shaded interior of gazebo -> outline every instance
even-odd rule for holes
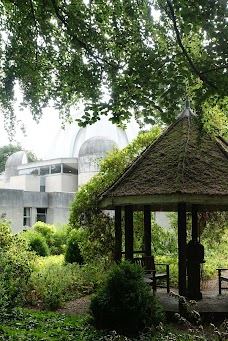
[[[197,119],[188,104],[177,120],[132,163],[117,180],[117,181],[104,192],[100,200],[100,207],[104,209],[115,209],[115,228],[116,262],[122,258],[122,231],[121,227],[122,215],[124,211],[125,235],[125,258],[133,262],[133,233],[134,229],[133,212],[138,209],[144,211],[144,252],[146,256],[151,256],[151,242],[153,238],[151,234],[151,212],[160,211],[178,212],[178,257],[179,275],[178,279],[179,295],[188,296],[192,299],[198,299],[202,298],[200,291],[200,265],[203,261],[203,246],[199,244],[198,227],[198,212],[228,211],[228,142],[220,137],[212,137],[203,132],[197,124]],[[186,212],[192,212],[192,239],[190,245],[186,243]],[[187,278],[187,264],[190,265]],[[192,271],[193,278],[189,279],[189,275]]]

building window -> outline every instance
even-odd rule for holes
[[[51,165],[51,174],[61,173],[61,164],[57,164],[55,165]]]
[[[37,208],[37,221],[40,221],[46,223],[46,219],[47,209],[45,208]]]
[[[49,168],[49,166],[44,166],[46,167],[41,167],[40,170],[40,175],[46,175],[50,173]]]
[[[25,175],[23,174],[27,175],[31,174],[35,175],[39,175],[39,168],[28,168],[30,169],[25,169],[19,170],[19,175]]]
[[[45,192],[45,185],[46,181],[44,176],[40,176],[40,192]]]
[[[23,222],[23,226],[31,226],[31,208],[27,207],[24,207]]]
[[[76,174],[78,174],[78,170],[75,168],[69,166],[65,164],[63,164],[63,173],[74,174],[78,175]]]

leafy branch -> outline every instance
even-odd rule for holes
[[[30,0],[30,5],[32,13],[33,20],[34,20],[36,35],[36,42],[35,55],[36,63],[38,60],[38,45],[37,41],[38,33],[38,27],[37,20],[36,20],[34,8],[32,0]]]
[[[189,64],[194,72],[196,73],[203,82],[215,89],[217,89],[217,87],[206,78],[203,73],[198,70],[195,65],[185,48],[183,44],[179,30],[177,24],[176,18],[172,4],[170,0],[167,0],[167,4],[169,8],[172,22],[173,22],[174,30],[175,31],[178,44],[187,60],[188,60]]]
[[[57,17],[62,23],[66,28],[68,33],[73,39],[74,41],[78,43],[79,46],[83,49],[91,56],[95,59],[98,64],[102,67],[104,62],[105,63],[108,64],[108,65],[117,69],[118,67],[117,65],[109,62],[106,58],[102,58],[94,53],[92,50],[92,47],[90,46],[79,38],[78,36],[74,34],[70,31],[68,23],[64,16],[60,14],[60,9],[55,0],[51,0],[55,13]]]

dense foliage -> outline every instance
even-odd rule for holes
[[[61,254],[65,252],[66,245],[68,237],[68,229],[67,224],[58,229],[53,225],[52,225],[38,221],[33,225],[31,229],[21,232],[22,237],[26,240],[30,249],[31,250],[36,252],[36,254],[40,256],[57,255]]]
[[[65,262],[68,263],[76,263],[81,264],[83,263],[83,259],[80,248],[80,243],[82,240],[82,235],[83,231],[77,230],[72,230],[69,235],[67,242],[65,254]]]
[[[118,265],[116,263],[109,271],[103,285],[100,287],[92,298],[90,306],[91,313],[94,318],[94,322],[97,328],[102,329],[115,330],[119,333],[128,334],[136,334],[146,327],[157,326],[164,318],[163,312],[156,298],[152,293],[149,286],[143,281],[143,269],[139,266],[127,262],[123,262]]]
[[[67,314],[35,311],[26,309],[16,308],[11,313],[1,318],[1,325],[0,336],[2,340],[9,340],[16,341],[20,340],[27,341],[39,341],[43,340],[48,341],[128,341],[163,341],[167,340],[180,341],[187,340],[192,341],[196,340],[203,341],[214,341],[225,340],[228,334],[228,323],[225,321],[219,325],[212,324],[210,329],[204,329],[202,325],[198,326],[192,326],[189,322],[182,318],[182,325],[176,328],[170,324],[161,324],[155,333],[149,329],[142,333],[137,337],[132,338],[117,334],[117,331],[96,330],[89,322],[88,317],[80,316],[74,316]]]
[[[84,228],[84,236],[81,250],[85,260],[96,258],[102,255],[109,258],[112,257],[114,245],[113,230],[113,216],[102,213],[98,205],[98,199],[101,194],[124,170],[147,146],[155,140],[161,131],[160,127],[155,126],[152,130],[146,133],[142,133],[126,147],[122,150],[116,149],[112,152],[109,152],[107,158],[101,161],[99,173],[95,176],[78,191],[75,195],[75,199],[71,206],[71,212],[69,221],[72,228]]]
[[[209,104],[212,108],[217,104],[219,109],[227,109],[227,23],[225,18],[227,7],[226,0],[201,0],[196,7],[193,1],[149,0],[142,1],[132,0],[123,1],[119,0],[68,0],[47,0],[16,1],[0,0],[0,47],[1,55],[0,104],[6,117],[12,121],[14,116],[13,103],[15,96],[15,84],[19,84],[23,95],[22,106],[28,106],[37,120],[43,108],[51,102],[69,119],[69,107],[82,99],[86,102],[86,111],[80,123],[92,123],[98,119],[101,114],[110,115],[113,122],[117,122],[135,115],[137,119],[152,122],[158,118],[171,123],[179,110],[179,104],[185,96],[191,96],[196,111],[201,114],[204,105]]]
[[[64,260],[64,255],[54,256],[38,258],[35,260],[34,270],[28,283],[27,291],[25,297],[25,302],[31,306],[38,307],[38,308],[51,310],[59,308],[66,302],[92,293],[102,282],[104,277],[105,271],[104,263],[98,261],[88,264],[80,265],[76,263],[70,264],[66,264]]]
[[[88,325],[87,319],[83,317],[67,315],[59,313],[59,314],[48,312],[43,312],[28,310],[17,308],[3,318],[1,320],[0,338],[3,340],[9,340],[16,341],[20,340],[29,341],[38,341],[42,340],[49,341],[66,341],[99,340],[104,333],[98,332],[92,327]]]
[[[36,254],[36,255],[44,257],[49,255],[50,253],[50,251],[47,243],[45,237],[38,233],[32,230],[29,230],[24,233],[24,239],[26,240],[30,250],[35,252]]]
[[[32,271],[32,263],[34,259],[34,255],[29,252],[27,246],[23,240],[16,235],[12,235],[11,230],[10,223],[6,220],[1,220],[0,223],[0,289],[1,293],[0,302],[0,313],[7,308],[12,307],[22,302],[22,298],[29,279]]]

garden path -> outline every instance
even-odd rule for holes
[[[67,302],[64,307],[57,310],[58,312],[69,313],[75,315],[86,315],[88,312],[90,300],[90,296],[88,295],[87,295],[76,300]],[[212,297],[217,296],[218,294],[218,281],[216,277],[215,279],[205,282],[202,287],[202,291],[208,296],[208,295]],[[224,294],[220,296],[220,304],[222,299],[227,300],[227,296],[228,292],[224,292]],[[160,288],[159,293],[161,289]]]

